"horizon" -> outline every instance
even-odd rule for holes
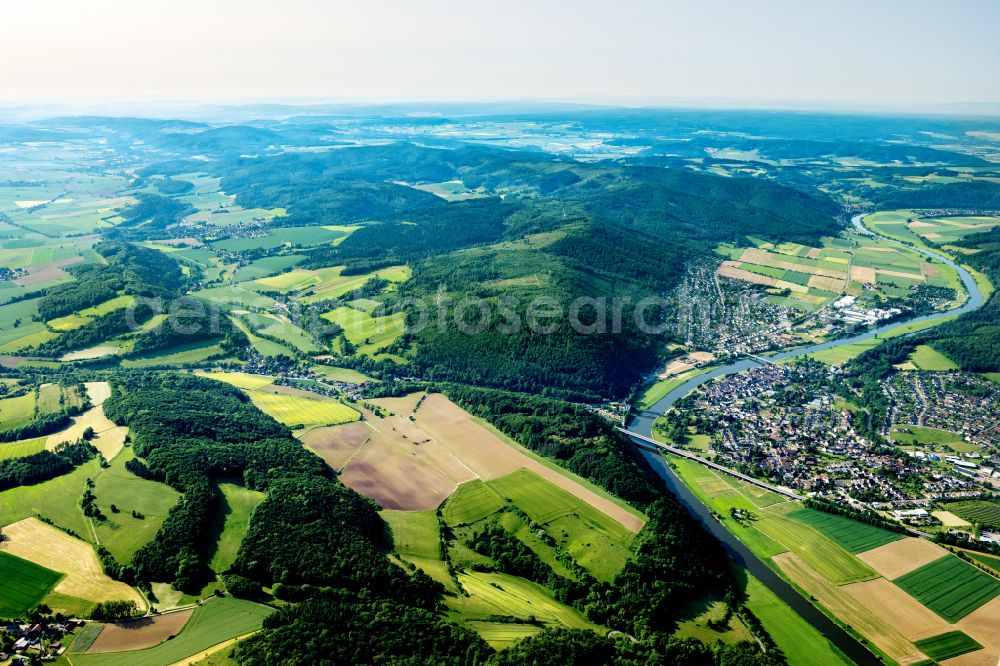
[[[205,6],[182,0],[165,12],[103,0],[83,6],[63,0],[8,7],[10,24],[22,26],[2,47],[7,67],[0,69],[0,105],[9,106],[61,103],[90,105],[114,99],[114,105],[141,103],[331,103],[577,103],[587,105],[942,113],[997,114],[1000,106],[1000,47],[989,47],[991,30],[1000,20],[1000,5],[974,0],[948,6],[926,1],[884,0],[875,4],[852,0],[834,6],[803,6],[790,0],[766,0],[753,4],[725,1],[706,7],[687,0],[666,4],[638,1],[610,12],[597,2],[579,2],[570,13],[554,2],[530,3],[519,0],[502,10],[441,0],[416,7],[394,0],[366,5],[290,0],[279,9],[265,3],[224,1]]]

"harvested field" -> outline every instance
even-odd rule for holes
[[[943,511],[935,511],[931,512],[931,515],[941,521],[942,525],[946,527],[971,527],[971,523],[970,523],[951,512],[941,510]]]
[[[304,445],[318,455],[332,468],[340,472],[364,443],[375,432],[366,422],[356,422],[344,425],[316,428],[302,434],[300,438]]]
[[[803,560],[793,553],[784,553],[771,558],[789,579],[818,601],[821,605],[875,644],[891,658],[901,664],[913,664],[923,661],[926,657],[899,631],[843,589],[831,584],[805,564]]]
[[[134,600],[140,609],[147,606],[137,591],[124,583],[112,580],[104,572],[96,553],[90,545],[34,518],[28,518],[4,527],[5,540],[0,543],[0,549],[9,553],[66,575],[54,588],[54,592],[94,602],[105,600]]]
[[[843,278],[835,278],[818,275],[812,275],[808,281],[808,286],[814,288],[837,293],[843,290],[846,282]]]
[[[416,392],[400,397],[395,397],[381,398],[372,400],[373,403],[397,415],[405,417],[412,415],[417,408],[417,406],[425,394],[420,392]]]
[[[590,505],[634,532],[638,532],[644,523],[644,519],[628,511],[610,499],[600,495],[584,486],[574,479],[546,466],[511,446],[474,420],[469,414],[440,394],[431,394],[424,400],[415,416],[417,426],[437,441],[442,443],[483,479],[493,479],[522,467],[527,468]]]
[[[85,386],[87,394],[90,399],[92,406],[101,406],[107,398],[111,396],[111,385],[107,382],[86,382]]]
[[[924,276],[921,274],[908,273],[900,271],[880,269],[877,269],[877,274],[881,275],[885,275],[920,281],[924,281]]]
[[[374,499],[384,508],[417,511],[435,508],[456,490],[460,483],[476,478],[476,473],[438,441],[426,441],[422,444],[403,438],[401,433],[375,414],[364,410],[366,424],[371,428],[371,436],[349,460],[341,472],[341,480],[355,491]],[[351,438],[356,440],[359,434],[351,432]],[[340,445],[340,451],[348,447]]]
[[[805,256],[810,259],[818,259],[822,251],[820,248],[810,248]]]
[[[193,613],[193,609],[183,610],[127,622],[107,624],[92,645],[85,651],[89,653],[116,652],[149,648],[177,635],[183,628]]]
[[[717,270],[717,274],[720,276],[768,286],[776,286],[779,281],[775,278],[754,273],[743,269],[728,265],[724,265]]]
[[[947,554],[946,550],[929,540],[911,537],[907,537],[858,554],[857,557],[887,579],[893,580],[922,566],[941,558]]]
[[[956,626],[984,646],[992,656],[994,664],[1000,663],[1000,596],[980,607],[957,622]]]
[[[797,262],[780,260],[779,256],[757,248],[749,248],[744,250],[740,257],[740,261],[758,265],[829,277],[844,278],[843,272],[816,266],[811,262]]]
[[[851,280],[864,283],[875,284],[877,280],[875,268],[852,265],[850,271],[850,276]]]
[[[58,444],[66,442],[74,442],[82,438],[84,432],[88,427],[92,428],[95,434],[91,442],[107,460],[111,460],[120,452],[123,447],[128,428],[124,426],[117,426],[106,417],[102,405],[90,409],[72,419],[72,424],[64,430],[49,436],[46,442],[46,448],[53,451]]]
[[[879,578],[874,580],[846,585],[841,588],[863,605],[891,625],[908,639],[913,641],[945,633],[951,629],[951,625],[922,605],[915,599],[885,578]]]

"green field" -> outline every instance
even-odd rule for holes
[[[0,551],[0,618],[18,617],[35,606],[52,590],[62,577],[60,573],[53,571],[7,553]]]
[[[373,355],[396,340],[403,332],[405,324],[405,315],[401,312],[383,316],[374,317],[366,312],[347,307],[339,307],[332,311],[322,314],[323,318],[341,327],[344,335],[350,343],[356,347],[358,353],[366,355]]]
[[[689,379],[709,371],[709,368],[703,367],[687,371],[679,375],[658,381],[647,388],[638,396],[636,404],[640,410],[648,410],[669,393]]]
[[[253,331],[259,335],[277,338],[291,347],[306,353],[315,353],[322,350],[305,331],[290,322],[275,315],[262,313],[251,313],[238,315],[248,323]]]
[[[233,282],[240,282],[254,280],[275,275],[287,270],[307,256],[303,254],[287,254],[260,258],[238,268],[233,277]]]
[[[534,521],[544,526],[551,535],[560,535],[564,546],[574,561],[588,570],[599,580],[610,581],[631,557],[630,545],[635,535],[620,524],[564,490],[525,468],[487,483],[501,497],[510,499]]]
[[[945,355],[937,351],[928,345],[918,345],[910,357],[910,361],[920,369],[930,371],[945,371],[958,369],[958,366]]]
[[[983,646],[961,631],[952,631],[943,634],[916,641],[915,646],[932,659],[938,662],[977,650],[982,649]]]
[[[500,573],[474,572],[458,573],[460,584],[480,603],[494,608],[494,614],[511,616],[524,620],[533,618],[546,624],[583,629],[593,628],[594,625],[587,621],[579,611],[555,600],[547,589],[540,585],[521,578]]]
[[[891,532],[844,517],[812,509],[805,508],[788,513],[786,517],[805,523],[818,530],[823,534],[844,547],[852,553],[860,553],[905,538],[902,534]]]
[[[483,519],[499,510],[505,503],[501,497],[484,482],[478,478],[460,485],[453,494],[449,497],[442,510],[442,514],[446,522],[452,526],[471,524]]]
[[[754,522],[754,526],[773,540],[796,554],[814,570],[829,581],[837,585],[874,579],[878,574],[831,538],[804,522],[788,517],[802,510],[789,506],[791,510],[787,516],[774,511],[763,513],[762,518]]]
[[[746,605],[758,618],[779,649],[783,652],[789,664],[808,664],[812,666],[847,666],[853,663],[821,634],[758,580],[748,574],[745,589]]]
[[[949,622],[956,622],[1000,594],[1000,581],[981,571],[953,555],[948,555],[893,580],[896,584],[923,604]]]
[[[318,364],[311,367],[313,371],[327,381],[351,383],[352,384],[359,384],[375,380],[353,369]]]
[[[209,599],[199,606],[181,632],[173,639],[144,650],[98,654],[74,653],[72,659],[73,666],[168,666],[230,639],[257,631],[265,618],[273,612],[272,608],[251,602],[230,597]]]
[[[960,434],[945,430],[908,424],[897,424],[890,429],[890,437],[893,442],[914,445],[931,445],[935,446],[944,445],[965,445],[966,443]]]
[[[125,447],[111,462],[110,466],[94,476],[96,503],[107,517],[105,521],[94,521],[94,528],[101,543],[121,562],[128,562],[139,548],[152,540],[165,519],[167,514],[181,497],[177,492],[165,484],[139,477],[125,469],[125,463],[135,457],[132,448]],[[134,510],[143,515],[142,519],[135,518],[130,514]],[[110,507],[113,503],[120,510],[117,514]]]
[[[45,444],[47,437],[38,438],[4,443],[0,443],[0,460],[25,457],[39,452],[45,449]]]
[[[402,282],[409,278],[411,272],[409,267],[401,265],[386,268],[370,273],[346,276],[340,275],[345,267],[337,266],[315,270],[295,269],[290,272],[246,283],[248,287],[285,293],[297,292],[295,296],[304,302],[310,302],[338,298],[360,287],[371,278],[376,277],[392,282]]]
[[[319,425],[335,425],[355,421],[360,418],[360,414],[350,407],[331,399],[314,399],[293,395],[255,391],[250,391],[250,398],[257,407],[283,424],[290,426]]]
[[[197,373],[201,376],[223,382],[242,389],[253,390],[272,384],[276,378],[272,376],[251,374],[240,372],[205,372],[203,373]]]
[[[740,509],[756,516],[767,514],[758,511],[759,507],[752,499],[751,485],[734,478],[735,486],[721,478],[722,475],[694,461],[669,455],[667,461],[682,480],[716,515],[720,521],[756,554],[763,559],[790,550],[755,527],[758,521],[750,522],[735,521],[730,515],[730,509]]]
[[[129,359],[123,359],[120,364],[125,368],[179,367],[184,366],[197,365],[211,359],[224,356],[225,352],[218,343],[210,340],[197,342],[171,348],[167,350],[139,356]]]
[[[808,354],[807,356],[829,365],[840,365],[879,345],[886,340],[910,333],[928,329],[955,319],[957,315],[947,315],[933,319],[901,325],[888,333],[875,337],[844,345],[837,346]]]
[[[434,510],[418,512],[387,510],[383,509],[380,514],[392,530],[394,549],[402,559],[415,565],[450,590],[454,590],[454,583],[449,575],[447,567],[441,558],[441,542],[438,518]]]
[[[279,247],[286,244],[297,246],[311,246],[330,243],[346,235],[342,232],[329,229],[322,226],[312,226],[310,227],[277,227],[271,230],[265,235],[253,238],[234,238],[212,243],[213,247],[234,252],[239,252],[256,249],[270,249]]]
[[[220,507],[223,522],[214,553],[210,563],[211,569],[218,573],[225,573],[232,565],[236,558],[241,543],[247,532],[250,519],[255,508],[267,495],[233,483],[220,483],[219,488],[222,494],[223,501]]]
[[[32,421],[36,402],[35,392],[29,390],[25,395],[0,400],[0,431],[10,430],[24,425]]]
[[[953,502],[942,505],[948,510],[971,523],[987,526],[1000,527],[1000,501],[968,500],[966,501]]]

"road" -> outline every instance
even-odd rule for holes
[[[859,234],[875,236],[925,255],[956,270],[969,296],[964,303],[947,311],[887,324],[858,335],[786,351],[758,360],[747,358],[715,368],[710,372],[694,377],[677,387],[648,409],[636,414],[623,430],[642,450],[642,454],[650,465],[695,517],[699,519],[711,533],[720,539],[734,558],[741,563],[773,592],[856,663],[865,665],[882,663],[863,645],[810,603],[712,516],[711,512],[680,480],[660,456],[648,450],[651,442],[660,450],[664,449],[786,496],[791,492],[746,476],[683,450],[661,444],[652,439],[653,422],[672,405],[702,384],[716,378],[745,371],[762,363],[801,356],[885,335],[899,328],[917,322],[945,321],[952,316],[972,311],[982,306],[986,300],[969,271],[945,257],[927,249],[904,244],[868,229],[862,223],[863,215],[856,215],[850,221]]]

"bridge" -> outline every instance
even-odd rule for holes
[[[708,460],[683,449],[660,442],[622,427],[617,427],[619,431],[646,446],[655,450],[663,450],[675,455],[686,458],[759,487],[792,499],[801,500],[802,496],[786,488],[770,484],[732,469]]]

